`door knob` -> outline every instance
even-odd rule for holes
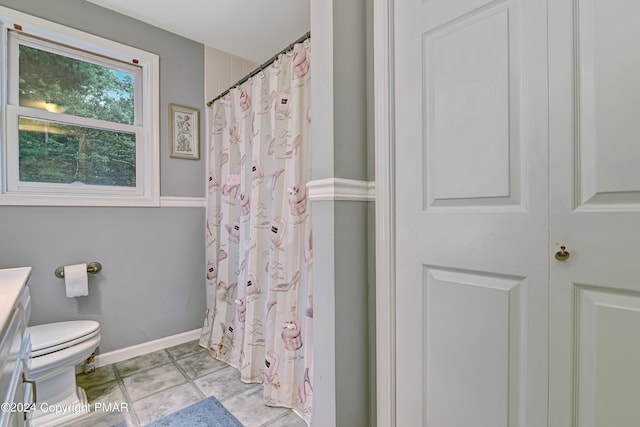
[[[570,256],[570,253],[567,251],[565,246],[561,246],[560,249],[560,251],[556,252],[554,256],[559,261],[563,261],[567,260]]]

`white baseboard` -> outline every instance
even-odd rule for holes
[[[101,354],[96,355],[95,362],[96,367],[104,366],[125,360],[148,353],[156,351],[195,340],[200,338],[201,329],[197,329],[174,335],[150,341],[124,348]]]

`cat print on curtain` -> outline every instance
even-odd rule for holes
[[[310,177],[311,148],[310,143],[310,44],[308,40],[295,46],[292,51],[282,55],[268,67],[217,101],[207,110],[208,130],[208,187],[206,229],[207,255],[207,306],[200,342],[214,357],[238,368],[243,382],[264,383],[264,404],[293,408],[310,426],[313,385],[312,231],[306,185]]]

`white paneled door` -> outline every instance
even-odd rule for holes
[[[397,426],[476,427],[540,426],[546,423],[547,365],[548,237],[547,82],[546,49],[546,4],[539,0],[490,1],[486,0],[395,1],[395,76],[397,263],[396,293]]]
[[[550,266],[550,426],[611,427],[640,427],[640,47],[640,3],[636,0],[555,0],[550,2],[549,17],[550,147],[551,253],[563,245],[571,256],[565,261],[552,260]]]
[[[396,235],[396,423],[398,427],[637,426],[640,418],[640,136],[640,4],[633,0],[407,0],[394,2],[394,83]]]

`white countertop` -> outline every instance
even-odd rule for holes
[[[3,331],[7,325],[6,324],[10,319],[11,313],[16,301],[27,281],[31,273],[31,267],[21,267],[17,268],[0,269],[0,331]]]

